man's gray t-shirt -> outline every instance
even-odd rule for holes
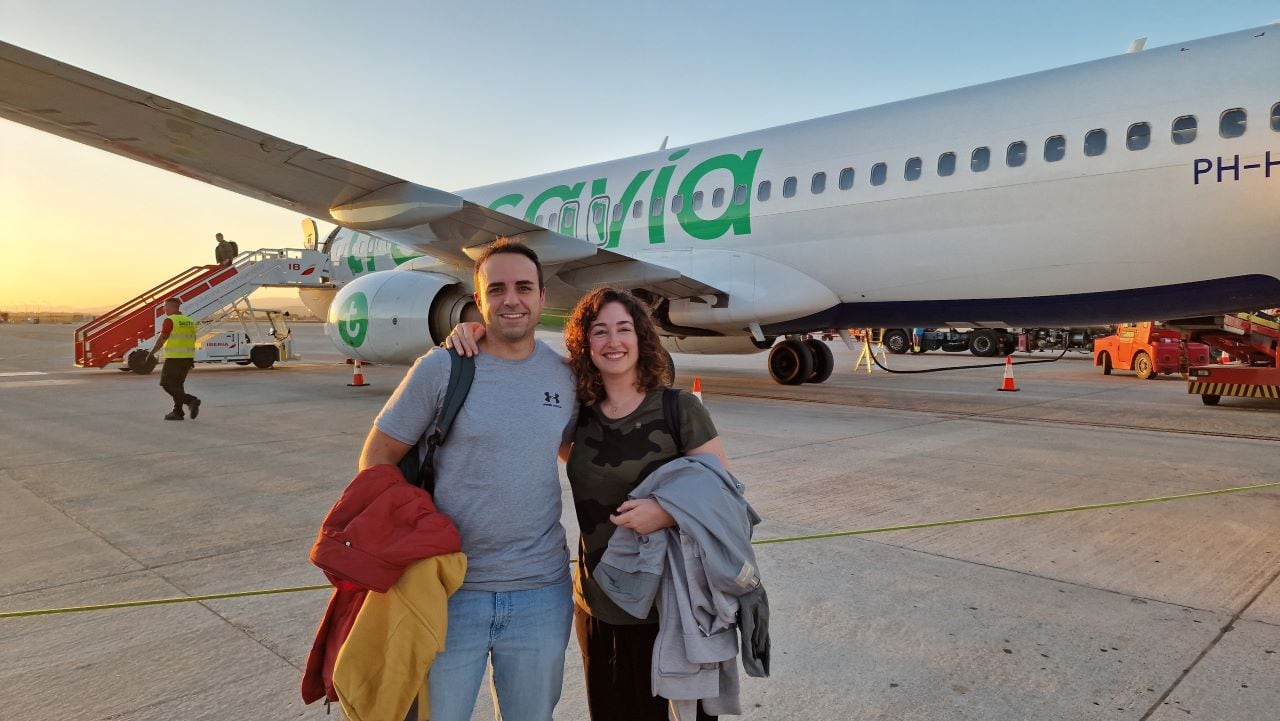
[[[564,359],[539,340],[532,355],[520,361],[505,360],[483,353],[477,355],[474,382],[445,442],[436,453],[435,503],[458,527],[468,563],[463,590],[510,591],[539,588],[565,580],[568,575],[568,553],[561,519],[561,493],[557,464],[557,450],[570,433],[577,406],[574,378]],[[447,387],[451,357],[444,349],[434,348],[416,362],[373,423],[377,429],[403,443],[414,445],[434,423]]]

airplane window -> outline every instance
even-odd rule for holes
[[[717,208],[722,207],[724,203],[725,193],[724,188],[716,188],[712,194],[712,207]]]
[[[904,176],[907,181],[913,181],[920,178],[922,170],[922,160],[918,157],[913,157],[906,161],[904,172]]]
[[[1191,143],[1195,139],[1197,130],[1197,122],[1195,116],[1183,116],[1176,119],[1173,123],[1171,136],[1173,144],[1178,145]]]
[[[826,174],[823,172],[819,172],[814,174],[811,180],[811,194],[820,194],[824,192],[825,188]]]
[[[1065,156],[1065,138],[1061,135],[1056,135],[1046,139],[1044,147],[1044,159],[1048,162],[1056,162],[1062,160]]]
[[[757,191],[757,201],[764,202],[769,200],[771,193],[771,181],[766,180],[760,182]]]
[[[601,204],[595,204],[593,207],[592,218],[592,222],[597,225],[603,224],[605,215],[605,208],[608,206]]]
[[[1277,103],[1271,107],[1271,129],[1274,131],[1280,131],[1280,103]]]
[[[559,215],[558,213],[551,213],[548,220],[548,227],[553,229],[557,227],[557,223]]]
[[[1026,143],[1022,141],[1015,141],[1008,146],[1006,157],[1006,162],[1009,167],[1017,167],[1023,165],[1026,159]]]
[[[671,197],[671,213],[679,213],[683,208],[683,195],[678,194]]]
[[[1150,125],[1144,122],[1132,124],[1127,131],[1126,144],[1128,150],[1135,151],[1144,149],[1149,146],[1150,140]]]
[[[692,208],[694,211],[701,210],[703,205],[704,193],[701,191],[695,191],[692,197]]]
[[[747,185],[743,184],[740,184],[735,187],[732,203],[739,205],[746,203],[747,198]]]
[[[1219,130],[1221,138],[1233,138],[1242,136],[1245,132],[1247,116],[1245,110],[1241,108],[1235,108],[1223,112],[1220,118],[1220,126]]]
[[[656,197],[652,199],[650,213],[651,217],[658,217],[662,214],[663,206],[663,197]]]
[[[792,197],[796,194],[797,181],[796,177],[791,176],[784,179],[783,190],[783,197],[788,198]]]
[[[971,159],[971,172],[982,172],[989,168],[990,154],[989,148],[984,146],[975,149],[972,154]]]
[[[618,203],[613,206],[612,217],[612,222],[618,222],[622,219],[623,215],[623,207],[621,203]]]
[[[887,178],[887,165],[882,162],[872,166],[870,182],[874,186],[878,186],[884,184]]]
[[[543,214],[538,214],[535,219],[535,224],[540,226],[547,227],[542,225],[545,218]]]
[[[1106,131],[1102,129],[1095,129],[1086,134],[1084,142],[1084,154],[1091,157],[1100,155],[1104,153],[1106,149],[1107,140]]]
[[[937,164],[937,174],[941,177],[951,176],[954,173],[956,165],[956,158],[955,153],[947,152],[939,156]]]
[[[854,180],[854,169],[851,167],[847,167],[842,170],[839,176],[838,184],[841,190],[847,190],[852,187]],[[1276,107],[1280,107],[1280,103],[1278,103]]]

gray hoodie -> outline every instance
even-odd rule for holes
[[[677,527],[642,536],[627,528],[617,528],[596,571],[596,582],[622,609],[639,618],[647,617],[657,598],[660,626],[652,662],[652,693],[672,700],[672,719],[693,719],[698,699],[708,715],[740,714],[737,667],[739,611],[753,622],[743,639],[744,666],[752,676],[768,675],[767,603],[751,543],[752,528],[761,520],[743,497],[743,487],[712,454],[701,454],[674,459],[657,469],[628,495],[632,498],[654,498],[676,520]]]

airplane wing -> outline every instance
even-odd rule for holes
[[[536,251],[549,271],[573,287],[585,289],[600,285],[647,289],[659,295],[676,298],[721,294],[719,290],[670,269],[599,248],[592,243],[553,232],[526,221],[467,201],[452,193],[420,185],[304,147],[0,41],[0,117],[130,158],[307,215],[321,217],[348,228],[367,231],[413,246],[447,263],[467,267],[478,249],[498,236],[519,236]]]

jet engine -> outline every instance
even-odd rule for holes
[[[443,339],[458,322],[483,320],[471,295],[458,278],[438,273],[403,270],[388,270],[362,276],[345,285],[330,303],[325,330],[331,341],[349,358],[378,363],[408,365]]]
[[[690,354],[749,354],[758,353],[768,350],[770,343],[762,344],[757,344],[752,337],[745,335],[733,336],[707,337],[698,336],[680,337],[666,336],[661,338],[662,346],[670,352]]]

